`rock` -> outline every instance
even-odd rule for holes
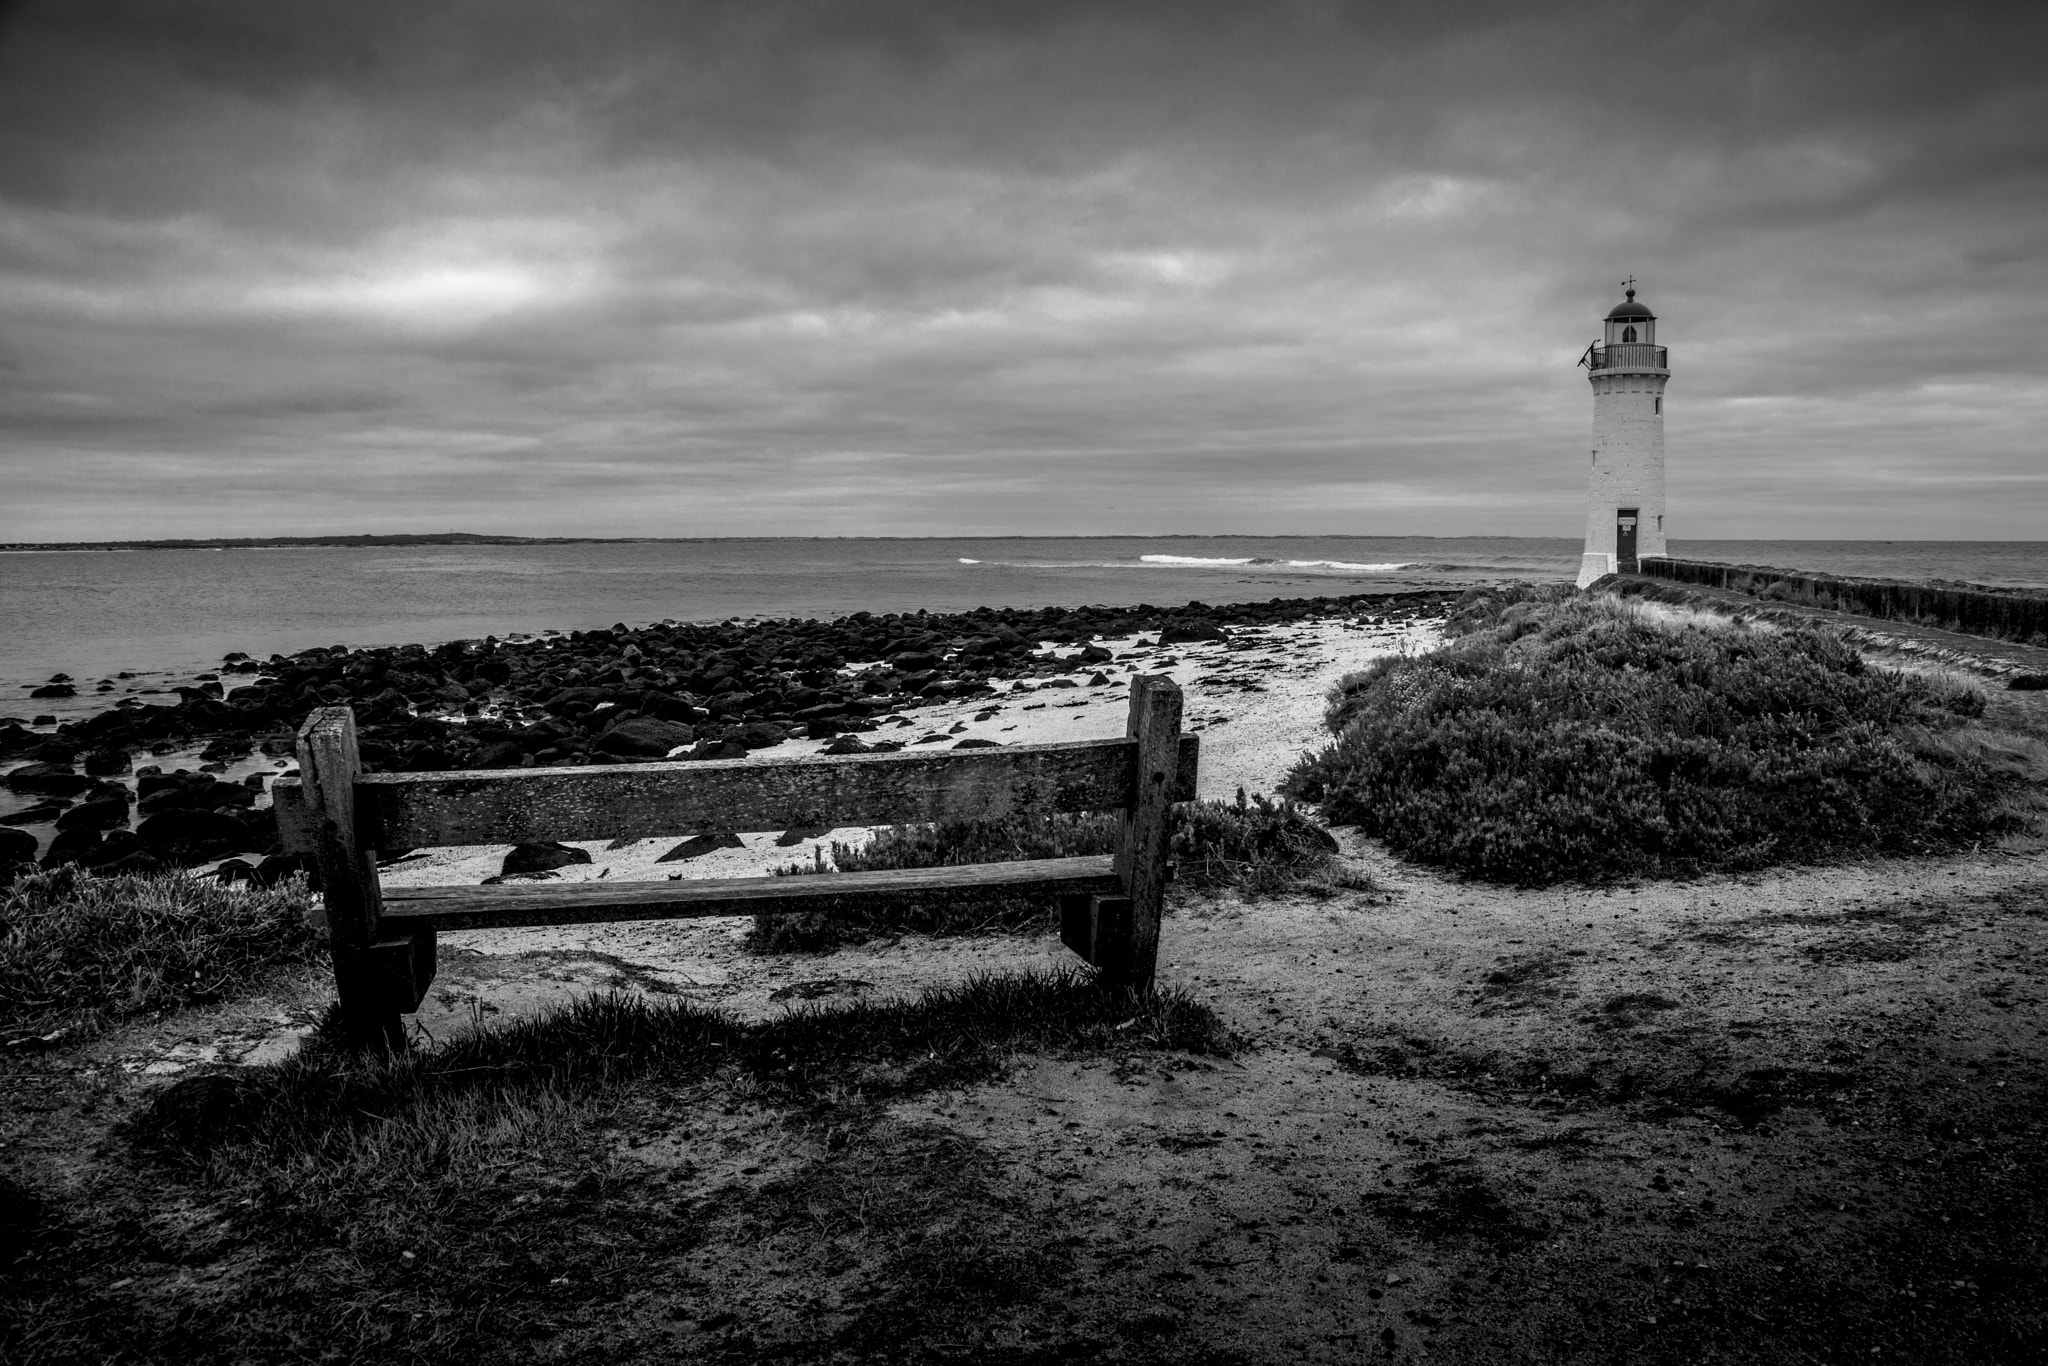
[[[829,832],[832,827],[822,826],[820,827],[796,827],[785,831],[777,837],[775,844],[779,847],[790,847],[808,840],[821,837]]]
[[[35,861],[39,845],[36,837],[23,830],[0,827],[0,878],[4,878],[9,871],[32,865]]]
[[[198,862],[242,851],[248,834],[242,822],[232,815],[219,811],[173,808],[147,817],[134,832],[151,851],[191,862]]]
[[[839,720],[830,718],[819,718],[806,721],[804,733],[807,739],[829,739],[839,734],[842,728]]]
[[[958,741],[952,748],[957,749],[996,747],[1000,747],[1000,742],[984,738],[970,737]]]
[[[116,747],[108,747],[91,751],[85,755],[83,764],[84,770],[88,775],[105,776],[127,773],[132,769],[132,757],[127,750]]]
[[[41,862],[45,869],[55,868],[68,863],[88,863],[102,842],[102,831],[89,828],[60,831],[53,839]]]
[[[822,755],[835,755],[856,754],[869,752],[872,747],[851,734],[838,736],[820,750]]]
[[[695,738],[695,731],[688,725],[646,716],[631,716],[617,722],[597,738],[591,748],[607,754],[663,758],[676,748],[690,744]]]
[[[1091,644],[1081,650],[1078,657],[1080,662],[1087,663],[1107,663],[1113,659],[1113,653],[1105,647]]]
[[[33,689],[27,695],[32,699],[61,699],[76,697],[76,688],[68,683],[44,684]]]
[[[255,881],[255,866],[240,858],[230,858],[223,861],[214,871],[214,876],[222,883],[229,884]]]
[[[588,851],[579,847],[552,842],[544,843],[523,843],[515,846],[505,857],[501,866],[501,875],[511,875],[544,872],[571,865],[592,863],[592,858]]]
[[[119,871],[152,871],[163,866],[162,862],[150,852],[135,833],[126,829],[114,829],[106,832],[97,847],[86,857],[80,860],[81,864],[97,872],[109,871],[119,864]]]
[[[2020,674],[2010,678],[2007,684],[2007,690],[2026,691],[2048,690],[2048,674]]]
[[[126,801],[109,798],[101,798],[85,802],[67,811],[54,822],[58,830],[85,829],[107,830],[127,826],[129,811]]]
[[[38,714],[32,718],[30,725],[38,727],[55,725],[57,718],[52,714]]]
[[[738,833],[723,832],[714,834],[707,833],[692,837],[675,846],[655,861],[659,863],[683,861],[700,857],[717,849],[746,847]]]
[[[22,766],[6,775],[5,783],[12,791],[53,796],[74,796],[93,786],[93,780],[72,770],[69,764],[36,761]]]
[[[943,667],[944,661],[940,655],[926,651],[907,651],[892,657],[887,661],[891,667],[905,674],[914,674],[929,671],[935,671]]]
[[[1169,624],[1160,634],[1159,644],[1163,646],[1185,643],[1227,641],[1230,637],[1226,630],[1212,622],[1196,620]]]
[[[70,804],[64,799],[51,799],[5,815],[0,815],[0,826],[21,826],[54,823]]]
[[[707,741],[700,742],[688,753],[681,757],[692,760],[716,760],[745,758],[748,752],[744,744],[734,740]]]

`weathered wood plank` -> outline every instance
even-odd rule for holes
[[[403,1047],[399,1013],[384,990],[370,946],[379,938],[381,902],[374,850],[362,843],[357,798],[361,767],[352,711],[344,706],[315,709],[298,734],[296,746],[307,816],[308,848],[315,858],[320,876],[324,916],[345,1034],[358,1047]]]
[[[354,785],[361,842],[384,849],[684,834],[702,830],[767,831],[803,826],[995,819],[1022,812],[1110,810],[1126,806],[1135,780],[1138,744],[1129,738],[969,750],[917,751],[785,761],[748,759],[604,766],[364,775]],[[270,789],[287,850],[310,851],[314,837],[302,781],[284,777]],[[1182,736],[1172,801],[1193,799],[1197,736]]]
[[[1114,892],[1118,884],[1111,855],[885,871],[726,879],[687,879],[653,882],[578,881],[385,889],[383,925],[387,933],[419,929],[452,930],[797,912],[843,914],[904,901],[971,901],[997,896],[1052,896]]]
[[[1176,799],[1183,693],[1169,675],[1142,675],[1132,681],[1127,732],[1137,748],[1135,786],[1123,817],[1115,864],[1128,904],[1128,919],[1112,933],[1097,925],[1097,963],[1111,979],[1144,991],[1153,985],[1164,893],[1168,875],[1173,803]]]

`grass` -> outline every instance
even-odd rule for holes
[[[274,888],[232,887],[179,874],[95,876],[67,867],[24,875],[0,896],[0,1029],[12,1034],[89,1034],[124,1016],[182,1008],[235,995],[278,966],[311,961],[320,954],[320,940],[306,925],[307,894],[302,877]]]
[[[1212,891],[1230,888],[1252,896],[1294,893],[1328,896],[1344,890],[1371,890],[1370,879],[1340,861],[1336,841],[1293,801],[1247,796],[1241,788],[1234,803],[1202,800],[1178,807],[1171,842],[1180,886]],[[1120,817],[1114,812],[1023,816],[997,821],[884,826],[863,844],[833,843],[830,861],[784,868],[785,875],[919,868],[1109,854],[1116,848]],[[983,902],[928,905],[912,901],[864,917],[758,916],[747,946],[756,953],[819,952],[889,933],[952,934],[1045,929],[1054,923],[1056,909],[1040,900],[997,896]]]
[[[1752,625],[1705,613],[1590,598],[1498,597],[1457,614],[1462,632],[1434,653],[1384,659],[1338,683],[1325,717],[1337,740],[1297,765],[1282,790],[1316,805],[1331,823],[1356,823],[1403,855],[1489,880],[1524,885],[1736,870],[1870,853],[1910,853],[1961,848],[2017,827],[2031,799],[2023,789],[2037,762],[2024,741],[1979,727],[1984,695],[1963,680],[1870,668],[1844,640],[1817,627]]]
[[[357,1162],[443,1166],[496,1135],[515,1135],[564,1103],[647,1077],[672,1083],[742,1077],[759,1094],[790,1105],[857,1093],[873,1100],[985,1080],[1017,1052],[1161,1048],[1200,1053],[1227,1052],[1229,1038],[1212,1012],[1181,991],[1138,993],[1103,985],[1079,970],[976,978],[909,999],[836,1006],[808,1005],[751,1026],[685,1001],[653,1001],[617,993],[590,996],[549,1014],[503,1026],[477,1028],[443,1045],[390,1059],[350,1052],[324,1032],[292,1059],[228,1076],[203,1077],[165,1091],[131,1130],[137,1141],[180,1162],[202,1164],[226,1182],[269,1171],[289,1184]]]

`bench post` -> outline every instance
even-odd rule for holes
[[[355,783],[362,770],[352,708],[330,706],[313,711],[297,735],[297,754],[325,907],[325,918],[345,1039],[354,1048],[403,1049],[404,1035],[396,1003],[384,978],[390,951],[377,952],[381,896],[374,851],[362,846],[356,822]]]
[[[1183,700],[1182,691],[1169,675],[1137,676],[1132,680],[1126,736],[1136,742],[1135,784],[1123,813],[1114,865],[1129,906],[1098,906],[1097,941],[1098,963],[1108,980],[1140,990],[1150,990],[1155,975],[1162,903],[1169,872],[1169,858]]]

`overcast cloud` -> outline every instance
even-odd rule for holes
[[[1667,427],[1676,536],[2044,537],[2048,509],[2048,6],[1699,4],[973,3],[99,3],[65,0],[0,19],[0,539],[419,530],[616,535],[1254,532],[1575,534],[1580,530],[1590,391],[1574,362],[1632,272],[1673,353]]]

